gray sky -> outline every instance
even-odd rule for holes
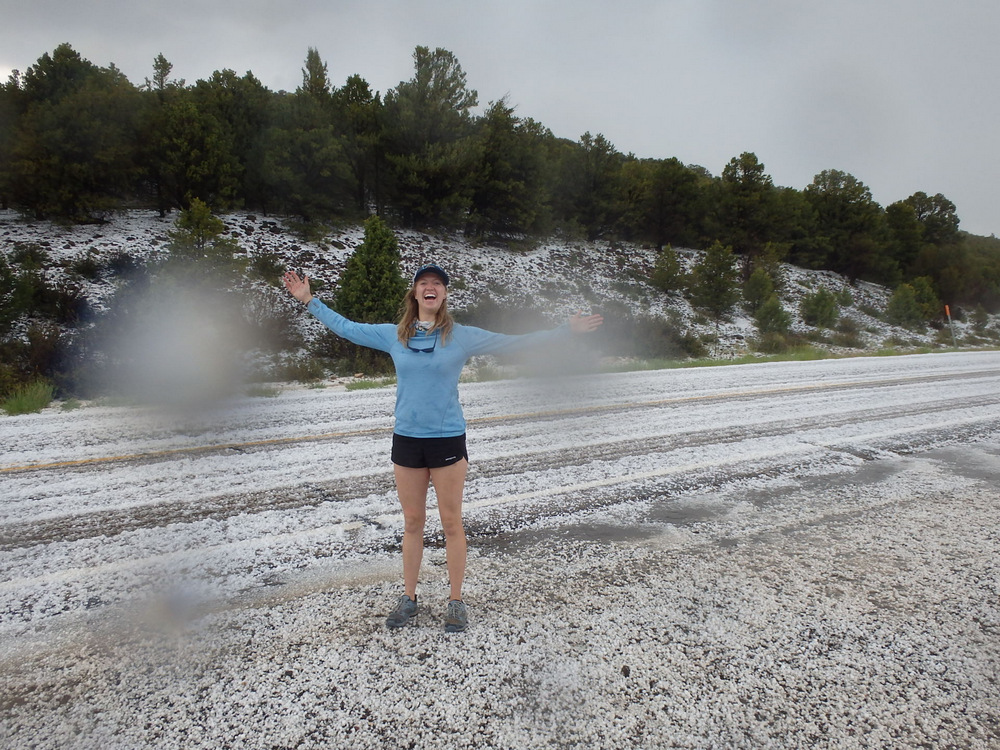
[[[103,66],[113,62],[137,85],[151,75],[153,58],[161,51],[174,66],[172,75],[192,83],[223,68],[252,72],[271,90],[294,90],[301,82],[307,48],[317,47],[336,86],[356,72],[382,93],[413,76],[412,51],[418,45],[447,48],[457,56],[483,105],[507,95],[520,116],[533,117],[559,136],[576,140],[585,132],[602,133],[621,151],[643,157],[676,157],[719,174],[730,159],[747,150],[755,153],[777,185],[804,188],[823,169],[845,170],[866,184],[883,206],[917,192],[942,193],[956,204],[963,229],[979,234],[1000,234],[1000,83],[1000,2],[993,0],[539,0],[309,0],[274,2],[263,0],[90,0],[0,0],[0,77],[27,67],[65,41],[91,62]]]

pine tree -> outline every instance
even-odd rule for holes
[[[890,323],[911,329],[917,329],[923,326],[924,318],[914,287],[905,283],[897,287],[888,304],[886,311],[886,318]]]
[[[238,242],[225,234],[225,226],[221,219],[213,215],[206,203],[196,198],[191,201],[190,209],[182,210],[175,223],[175,229],[168,231],[168,245],[175,267],[194,262],[201,270],[214,271],[230,274],[236,271],[240,265],[235,256],[239,249]]]
[[[823,328],[833,328],[839,317],[839,307],[836,296],[830,291],[824,287],[804,297],[800,304],[800,313],[805,323],[812,326]]]
[[[744,286],[744,297],[747,308],[751,313],[757,313],[761,308],[775,293],[774,285],[770,276],[764,268],[756,268],[752,273]]]
[[[408,287],[400,272],[400,256],[397,239],[391,229],[377,216],[371,216],[365,223],[364,241],[355,250],[348,260],[340,281],[340,288],[336,296],[335,311],[354,321],[364,323],[382,323],[394,321],[404,294]]]
[[[756,324],[761,334],[786,334],[791,326],[791,319],[789,315],[784,309],[777,295],[772,294],[757,310],[754,317]]]
[[[731,248],[716,241],[706,252],[702,259],[693,270],[693,283],[690,289],[694,306],[703,309],[716,319],[720,319],[729,314],[740,298],[736,261]]]
[[[666,245],[662,249],[656,261],[651,280],[653,286],[667,293],[679,290],[684,286],[685,274],[676,251],[670,245]]]

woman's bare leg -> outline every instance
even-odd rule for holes
[[[415,601],[424,543],[424,529],[426,517],[426,500],[431,474],[428,469],[404,467],[394,464],[394,471],[398,495],[404,517],[404,530],[402,546],[403,567],[405,594]]]
[[[468,465],[467,460],[463,459],[456,464],[429,470],[435,488],[441,520],[446,542],[446,554],[450,588],[450,598],[461,600],[467,557],[467,542],[462,517],[462,507],[464,488]]]

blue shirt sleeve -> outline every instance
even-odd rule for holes
[[[505,354],[529,348],[568,337],[570,329],[568,324],[564,324],[554,329],[519,335],[501,334],[470,326],[462,326],[462,345],[470,356],[494,354]]]
[[[313,297],[306,309],[335,334],[356,344],[367,347],[387,352],[397,340],[396,325],[392,324],[363,324],[352,321],[332,310],[317,298]]]

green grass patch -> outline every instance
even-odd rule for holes
[[[349,391],[375,389],[393,385],[397,382],[395,377],[389,378],[371,379],[360,379],[348,382],[345,387]]]
[[[51,384],[43,380],[38,380],[20,387],[4,400],[0,405],[7,414],[11,416],[39,412],[52,402],[54,389]]]

